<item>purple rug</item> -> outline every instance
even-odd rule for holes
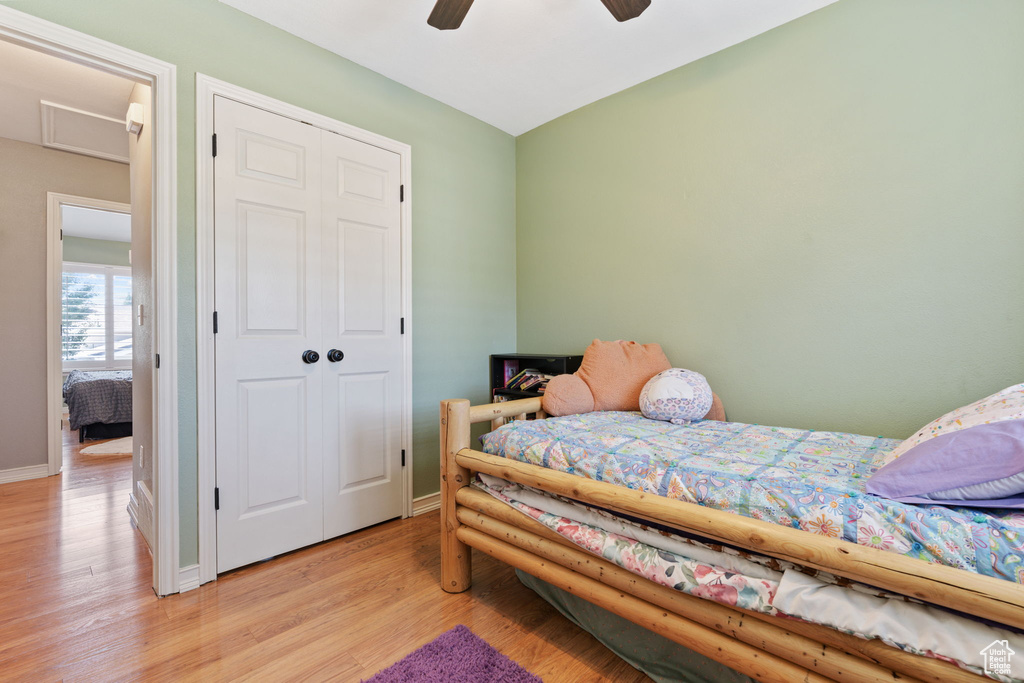
[[[364,683],[430,683],[442,681],[456,683],[542,683],[540,678],[528,672],[513,661],[500,653],[464,626],[460,624],[369,679]]]

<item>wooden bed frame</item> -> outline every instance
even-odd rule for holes
[[[442,588],[450,594],[471,588],[471,548],[475,548],[760,681],[928,681],[936,683],[991,680],[940,660],[907,653],[876,640],[866,640],[826,627],[725,606],[656,584],[581,549],[533,519],[478,490],[467,487],[476,471],[693,533],[703,537],[820,570],[1017,628],[1024,628],[1024,586],[864,546],[512,460],[471,449],[471,424],[490,422],[493,430],[509,419],[521,419],[542,409],[539,397],[473,407],[465,398],[441,402]]]

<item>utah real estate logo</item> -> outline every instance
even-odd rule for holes
[[[986,674],[993,674],[1011,676],[1011,659],[1015,652],[1010,648],[1007,640],[996,640],[980,651],[980,654],[985,658],[984,670]]]

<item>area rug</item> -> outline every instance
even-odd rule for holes
[[[543,683],[540,678],[528,672],[513,661],[496,650],[464,626],[460,624],[369,679],[364,683],[430,683],[439,682],[464,683]]]
[[[79,453],[86,455],[131,455],[133,452],[133,441],[131,436],[100,443],[83,449]]]

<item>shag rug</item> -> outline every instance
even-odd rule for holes
[[[543,683],[540,678],[528,672],[513,661],[496,650],[464,626],[460,624],[369,679],[364,683],[432,683],[436,682],[465,683]]]
[[[83,449],[79,453],[86,455],[131,455],[133,452],[133,444],[132,437],[130,436],[100,443]]]

